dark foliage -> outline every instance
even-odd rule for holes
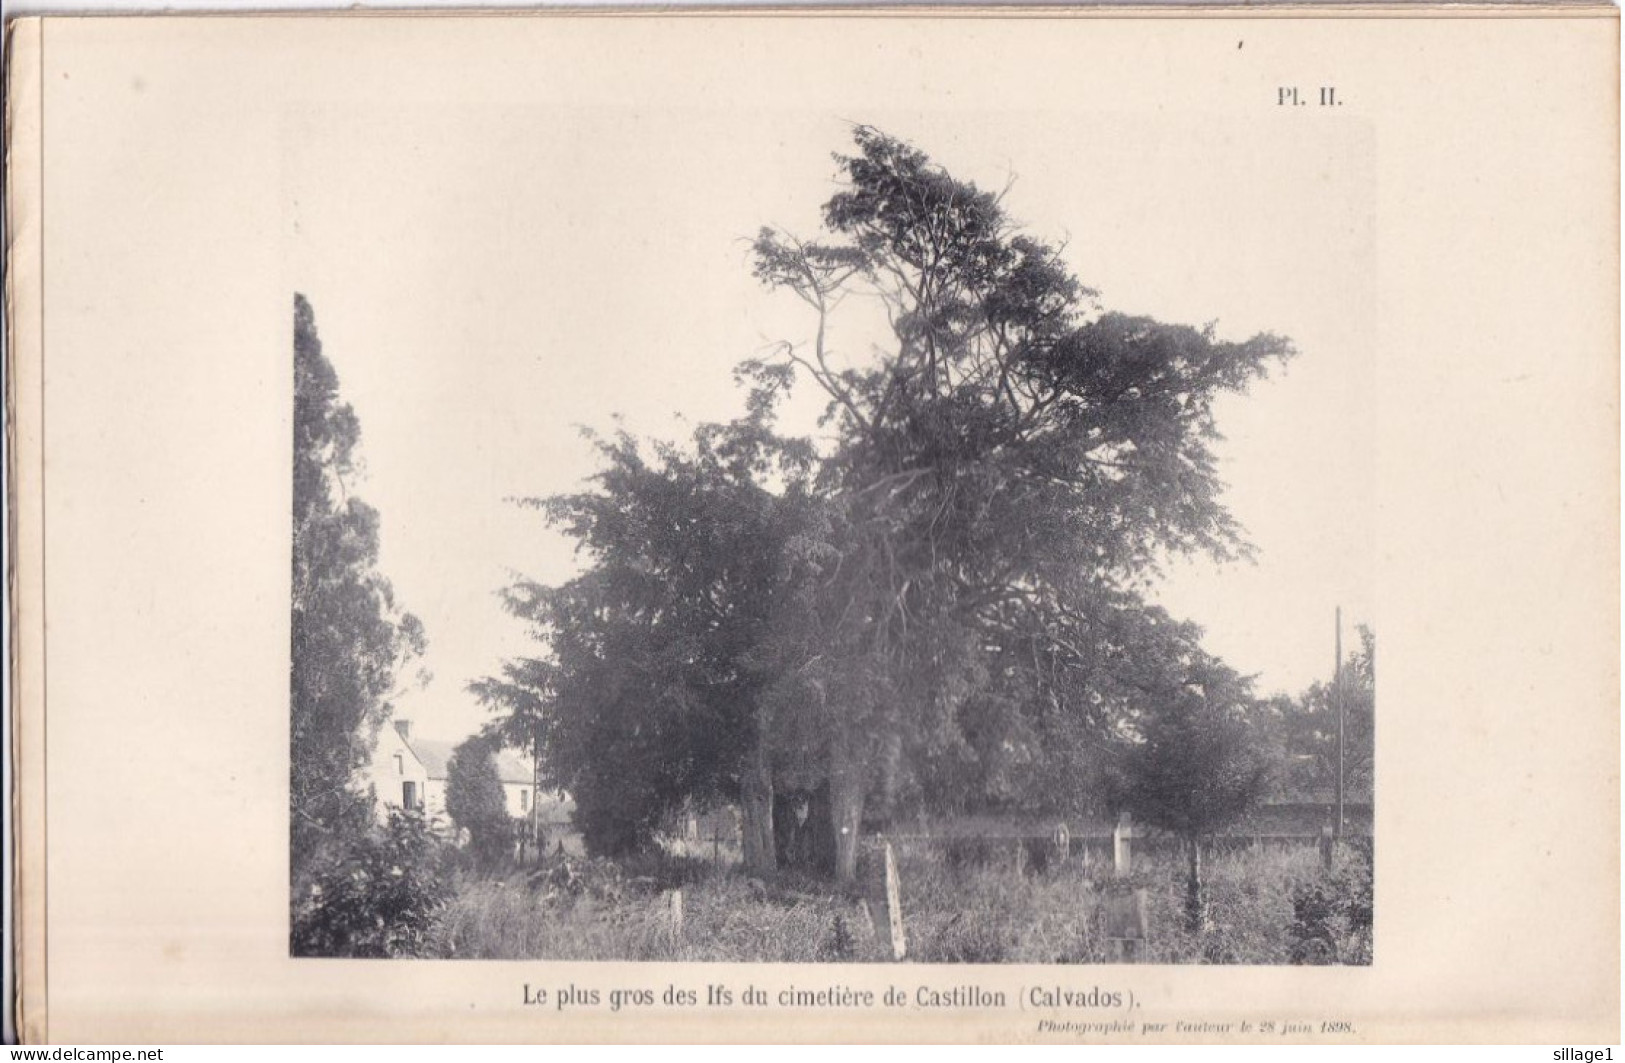
[[[821,786],[810,790],[781,791],[774,795],[774,834],[779,863],[782,868],[808,871],[827,876],[834,871],[835,848],[831,825],[828,786]]]
[[[1370,800],[1373,794],[1375,699],[1375,635],[1371,628],[1363,625],[1358,628],[1359,645],[1346,654],[1339,677],[1331,683],[1316,683],[1297,698],[1281,698],[1276,705],[1281,746],[1289,760],[1289,773],[1282,785],[1289,793],[1327,795],[1335,790],[1338,768],[1339,706],[1343,715],[1343,763],[1349,800]]]
[[[1199,931],[1206,923],[1206,896],[1201,866],[1203,841],[1240,820],[1268,794],[1278,762],[1260,740],[1261,730],[1252,717],[1261,711],[1243,678],[1192,646],[1177,647],[1159,658],[1160,674],[1145,676],[1131,738],[1124,745],[1119,764],[1119,800],[1141,821],[1179,836],[1184,841],[1188,863],[1186,917],[1190,929]]]
[[[1226,342],[1216,332],[1104,311],[1064,266],[1061,249],[1017,231],[998,196],[952,176],[915,148],[868,127],[856,128],[854,154],[836,157],[844,187],[826,203],[821,241],[763,229],[753,245],[757,278],[800,299],[814,315],[815,338],[740,367],[752,389],[744,419],[698,429],[689,448],[643,447],[625,435],[599,445],[605,465],[589,492],[535,502],[589,554],[588,572],[558,589],[520,582],[508,599],[552,652],[480,688],[495,707],[538,716],[550,773],[577,796],[579,825],[595,853],[645,847],[665,817],[687,799],[738,798],[744,808],[746,861],[758,869],[775,864],[773,792],[826,789],[835,873],[853,878],[861,826],[920,806],[1071,809],[1099,801],[1113,737],[1135,712],[1136,685],[1162,652],[1164,618],[1139,593],[1167,551],[1203,551],[1224,559],[1246,551],[1239,530],[1219,500],[1213,401],[1244,388],[1293,351],[1276,335]],[[893,342],[867,363],[839,364],[827,338],[838,307],[852,294],[886,310]],[[774,434],[773,405],[801,374],[826,393],[833,443],[822,449]]]
[[[1293,921],[1289,930],[1294,941],[1293,962],[1310,965],[1332,963],[1369,964],[1372,956],[1373,900],[1373,871],[1368,842],[1350,846],[1333,872],[1297,886],[1292,893]]]
[[[426,956],[427,935],[449,892],[437,859],[437,843],[419,813],[391,809],[388,824],[350,833],[346,844],[323,847],[320,864],[307,870],[304,891],[293,898],[292,955],[300,956],[371,958]]]
[[[496,763],[495,752],[490,742],[481,736],[472,736],[454,749],[447,767],[446,811],[456,825],[468,833],[470,848],[477,866],[490,869],[499,866],[508,859],[516,837],[513,818],[508,814],[506,797]]]
[[[809,499],[795,483],[806,463],[798,447],[776,442],[765,427],[771,404],[762,403],[734,426],[707,426],[696,433],[691,453],[660,445],[650,452],[626,435],[597,442],[606,467],[595,478],[599,491],[532,502],[579,541],[594,562],[585,575],[554,589],[523,581],[509,590],[508,605],[549,642],[553,660],[517,662],[499,679],[476,684],[476,691],[493,708],[535,720],[548,777],[570,791],[576,803],[575,824],[594,855],[621,855],[640,850],[686,803],[738,797],[744,759],[758,743],[765,681],[760,649],[780,605],[786,542],[799,531]],[[787,479],[790,485],[775,493],[758,482],[771,476]]]
[[[351,493],[360,428],[352,407],[339,399],[337,373],[323,354],[309,302],[294,296],[294,420],[290,699],[290,883],[295,897],[308,897],[318,875],[358,858],[368,843],[374,797],[360,786],[359,772],[369,761],[403,667],[424,649],[420,622],[397,608],[389,582],[378,570],[378,513]]]

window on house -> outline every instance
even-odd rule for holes
[[[419,797],[416,783],[412,781],[405,781],[402,785],[402,807],[409,810],[419,808]]]
[[[404,774],[404,763],[402,754],[398,753],[394,755],[394,761],[398,776]]]
[[[521,811],[525,812],[529,810],[529,803],[530,793],[527,789],[522,788],[519,793]]]

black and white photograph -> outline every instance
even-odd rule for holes
[[[326,1044],[534,1046],[614,1043],[1040,1043],[1083,1048],[1542,1044],[1573,1062],[1620,1036],[1618,7],[1521,5],[658,8],[47,16],[8,24],[6,279],[12,893],[16,1038],[27,1045]]]
[[[609,112],[461,114],[401,122],[315,112],[289,128],[292,351],[291,952],[293,956],[814,963],[1369,965],[1372,961],[1375,632],[1372,621],[1370,136],[1355,122],[1274,140],[1235,126],[1121,120],[1104,107],[1050,115]],[[387,180],[393,210],[353,213],[349,197]]]

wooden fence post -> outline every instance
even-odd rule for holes
[[[1331,827],[1323,827],[1319,840],[1319,849],[1323,870],[1330,872],[1333,868],[1334,858],[1334,836]]]
[[[890,941],[894,960],[901,961],[906,957],[906,942],[901,908],[899,875],[891,842],[886,842],[884,849],[885,889],[889,921]]]
[[[684,901],[681,889],[675,889],[669,895],[669,907],[672,937],[674,941],[678,941],[682,938],[684,921]]]
[[[1125,811],[1120,814],[1119,821],[1113,832],[1114,873],[1119,876],[1125,876],[1131,873],[1132,865],[1132,822],[1130,814]]]

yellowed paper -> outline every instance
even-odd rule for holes
[[[46,19],[13,26],[8,152],[10,415],[23,1034],[50,1042],[723,1040],[1605,1042],[1619,1039],[1618,684],[1618,21],[1613,9],[891,13]],[[1332,561],[1385,645],[1377,702],[1375,962],[1350,968],[1020,965],[745,965],[292,959],[288,947],[290,298],[305,292],[379,461],[362,493],[383,510],[471,483],[490,498],[568,490],[569,426],[623,412],[637,429],[672,434],[671,414],[719,419],[738,407],[727,372],[790,326],[753,283],[733,207],[809,232],[853,122],[886,127],[992,187],[1010,173],[1021,223],[1069,239],[1068,261],[1114,305],[1244,331],[1292,332],[1303,378],[1348,403],[1227,420],[1238,447],[1313,452],[1361,499],[1348,526],[1318,525],[1267,483],[1236,488],[1278,549]],[[470,568],[462,595],[489,602],[490,628],[428,632],[469,656],[522,654],[527,643],[493,598],[511,567],[558,579],[530,524],[425,507],[417,535],[385,529],[385,569]],[[1267,622],[1272,601],[1242,574],[1189,592],[1189,608]],[[836,987],[873,992],[867,1008],[783,1008],[782,991]],[[926,1007],[920,989],[1002,995],[1001,1007]],[[500,403],[525,380],[546,382],[522,417]],[[1055,1001],[1099,988],[1122,1007],[1071,1009]],[[611,1010],[615,990],[651,990],[652,1005]],[[569,988],[598,990],[600,1006],[558,1007]],[[729,988],[734,1006],[704,1006],[710,986]],[[665,1003],[670,988],[693,990],[697,1006]],[[452,461],[475,444],[489,462]]]

